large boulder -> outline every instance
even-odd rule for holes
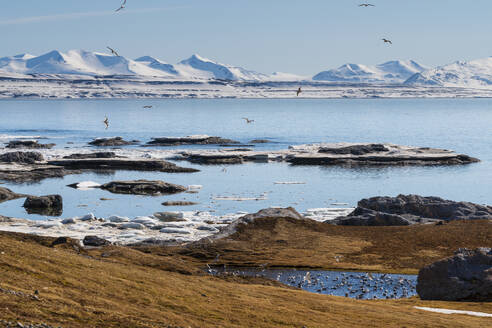
[[[84,246],[88,246],[99,247],[104,246],[111,245],[111,242],[105,239],[101,238],[97,236],[85,236],[85,239],[84,237],[83,242]]]
[[[475,250],[461,249],[456,252],[454,256],[434,263],[420,270],[418,277],[417,292],[421,299],[426,300],[461,301],[483,301],[488,302],[492,301],[492,248],[479,248]]]
[[[30,213],[53,216],[58,216],[62,214],[63,210],[63,203],[62,196],[58,195],[50,195],[44,196],[39,197],[35,196],[28,196],[25,201],[23,206],[29,214]]]
[[[100,186],[101,189],[107,190],[113,193],[125,194],[146,195],[152,195],[173,194],[183,192],[187,190],[187,188],[183,186],[169,183],[162,181],[138,180],[133,181],[114,181]]]
[[[43,161],[44,159],[42,154],[38,152],[32,152],[28,151],[24,152],[20,151],[15,151],[17,152],[11,152],[0,155],[0,162],[13,163],[30,164],[34,164],[34,163]]]
[[[340,217],[334,220],[329,223],[340,225],[377,226],[386,226],[420,224],[442,221],[476,219],[492,219],[492,207],[468,202],[458,202],[447,200],[437,197],[424,197],[416,195],[400,195],[396,197],[375,197],[359,201],[356,209],[346,217]]]

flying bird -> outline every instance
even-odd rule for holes
[[[113,49],[108,46],[107,48],[109,49],[114,56],[118,56],[119,58],[119,54]]]
[[[302,93],[301,87],[299,87],[296,93],[296,94],[298,97],[300,93]]]
[[[145,109],[150,109],[154,106],[150,105],[146,105],[142,107]]]
[[[110,128],[109,127],[109,120],[107,116],[106,116],[104,121],[102,122],[106,125],[106,129]]]
[[[358,6],[360,7],[375,7],[375,5],[368,3],[363,3]]]
[[[125,8],[126,2],[126,0],[123,0],[123,2],[119,8],[114,11],[117,12]]]
[[[387,43],[392,44],[392,41],[388,39],[384,38],[382,39],[384,43]]]
[[[253,123],[255,121],[244,117],[243,118],[241,118],[245,120],[247,124]]]

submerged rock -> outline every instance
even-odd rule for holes
[[[461,301],[471,301],[488,302],[492,301],[492,248],[479,248],[475,250],[461,249],[457,251],[453,257],[438,261],[420,270],[418,277],[417,292],[422,300]]]
[[[167,206],[188,206],[197,205],[200,203],[189,201],[165,201],[167,202],[163,202],[162,205]]]
[[[256,139],[249,141],[249,143],[254,144],[259,144],[270,143],[270,140],[264,139]]]
[[[14,141],[10,141],[7,145],[6,148],[17,149],[21,148],[32,149],[50,149],[56,145],[54,143],[46,144],[39,144],[38,141],[32,140],[12,140]]]
[[[375,197],[359,201],[358,206],[352,213],[345,217],[338,218],[330,222],[339,225],[404,225],[442,221],[477,219],[492,219],[492,207],[466,202],[458,202],[447,200],[437,197],[424,197],[416,195],[400,195],[396,197]]]
[[[33,164],[37,162],[42,162],[44,159],[41,153],[37,152],[28,152],[17,151],[15,152],[11,152],[0,155],[0,162],[13,163],[29,164]]]
[[[24,202],[23,206],[29,214],[33,213],[34,214],[38,214],[52,216],[58,216],[62,214],[63,210],[63,203],[62,196],[58,195],[50,195],[44,196],[39,197],[35,196],[28,196]]]
[[[193,136],[179,137],[162,137],[152,138],[152,141],[148,142],[147,145],[156,146],[167,146],[188,145],[199,144],[197,145],[216,144],[239,144],[240,142],[233,140],[214,136],[202,135],[191,135]]]
[[[11,191],[11,190],[6,188],[0,187],[0,203],[6,201],[12,200],[15,199],[25,197],[25,195],[19,194],[16,193]]]
[[[104,147],[118,146],[131,145],[136,144],[140,141],[136,140],[128,141],[125,140],[121,137],[115,137],[111,138],[97,138],[90,142],[89,141],[89,145]]]
[[[100,188],[109,191],[113,193],[125,194],[146,195],[158,195],[173,194],[183,192],[187,190],[187,188],[183,186],[169,183],[162,181],[138,180],[133,181],[116,181],[101,185]]]

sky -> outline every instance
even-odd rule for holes
[[[455,0],[374,0],[375,7],[361,8],[357,4],[367,1],[338,0],[127,0],[126,8],[118,13],[113,12],[122,3],[118,0],[0,0],[0,57],[24,53],[38,55],[54,50],[66,51],[72,49],[105,52],[108,45],[114,48],[122,55],[131,58],[150,55],[171,63],[176,63],[196,53],[213,60],[266,73],[277,71],[306,75],[310,75],[348,63],[356,63],[373,65],[396,59],[413,59],[427,66],[443,65],[458,60],[469,60],[492,56],[492,0],[459,1]],[[392,39],[393,45],[384,44],[380,38]]]

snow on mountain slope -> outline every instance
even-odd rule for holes
[[[404,84],[413,85],[419,85],[455,87],[486,88],[492,87],[492,57],[485,58],[471,61],[458,61],[448,65],[442,66],[419,73],[411,76]]]
[[[195,54],[189,58],[178,63],[175,67],[183,76],[208,79],[239,80],[268,80],[268,75],[244,69],[240,67],[236,67],[212,61]]]
[[[319,81],[338,82],[369,83],[402,83],[414,74],[421,72],[427,69],[427,68],[410,59],[409,61],[390,61],[376,66],[372,66],[357,64],[347,64],[343,65],[338,68],[322,72],[314,76],[313,80]]]
[[[0,63],[0,71],[12,73],[27,74],[61,74],[94,75],[131,75],[154,76],[164,77],[165,76],[171,76],[162,71],[153,69],[147,65],[121,57],[111,55],[80,50],[70,50],[66,54],[55,50],[48,53],[35,57],[28,55],[1,58]]]
[[[165,62],[154,58],[150,56],[145,56],[135,59],[135,61],[143,64],[153,69],[159,70],[173,75],[180,75],[180,74],[172,64],[169,64]]]

